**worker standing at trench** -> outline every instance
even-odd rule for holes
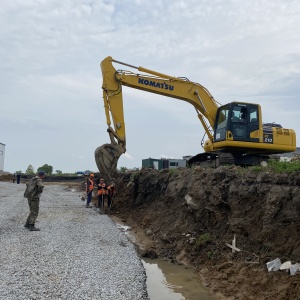
[[[89,208],[90,206],[90,205],[92,198],[92,194],[94,187],[95,183],[94,185],[94,174],[91,173],[87,179],[86,183],[86,187],[87,199],[86,208]]]
[[[104,210],[105,202],[106,200],[108,204],[108,187],[104,180],[105,179],[101,177],[97,186],[98,190],[98,207],[101,213],[101,207],[103,211]]]
[[[34,177],[26,183],[26,189],[24,195],[24,197],[28,199],[28,203],[30,211],[29,215],[24,226],[24,227],[29,229],[31,231],[40,231],[40,229],[35,227],[35,223],[38,216],[39,210],[40,197],[42,193],[44,187],[43,180],[46,176],[45,172],[41,171],[39,171],[36,177]]]

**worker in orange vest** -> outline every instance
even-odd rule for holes
[[[101,212],[101,207],[103,211],[104,209],[105,200],[109,199],[108,198],[108,191],[107,189],[108,187],[104,180],[104,178],[100,178],[99,182],[97,186],[98,190],[98,206]]]
[[[86,207],[88,208],[91,206],[89,206],[91,202],[92,198],[92,192],[94,188],[94,174],[90,174],[88,178],[87,177],[86,186],[87,200]]]

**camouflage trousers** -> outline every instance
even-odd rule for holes
[[[31,197],[33,198],[28,198],[28,203],[30,211],[29,215],[27,219],[26,223],[34,225],[36,220],[38,216],[39,211],[39,207],[40,199],[36,197]]]

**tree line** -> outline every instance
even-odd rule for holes
[[[46,164],[38,168],[37,169],[35,173],[35,168],[30,163],[27,168],[25,172],[26,174],[31,175],[35,174],[36,172],[43,171],[48,175],[52,175],[53,171],[53,166]],[[60,175],[63,172],[60,170],[55,170],[55,173]],[[21,171],[16,171],[16,173],[24,173]]]

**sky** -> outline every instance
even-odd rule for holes
[[[1,0],[0,13],[0,142],[6,145],[5,152],[4,171],[25,171],[30,164],[35,170],[45,164],[52,165],[53,169],[68,173],[85,170],[97,171],[93,152],[97,147],[109,141],[102,97],[102,78],[99,63],[107,56],[132,65],[140,66],[176,77],[185,77],[206,87],[218,102],[225,104],[235,100],[261,104],[264,122],[275,122],[300,133],[299,115],[300,111],[300,1],[294,0],[226,0],[152,0]],[[197,117],[194,107],[186,102],[129,88],[123,86],[123,95],[127,145],[127,153],[120,158],[118,167],[133,168],[142,166],[142,159],[163,157],[178,158],[203,152],[201,145],[204,130]],[[127,69],[116,64],[116,68]]]

